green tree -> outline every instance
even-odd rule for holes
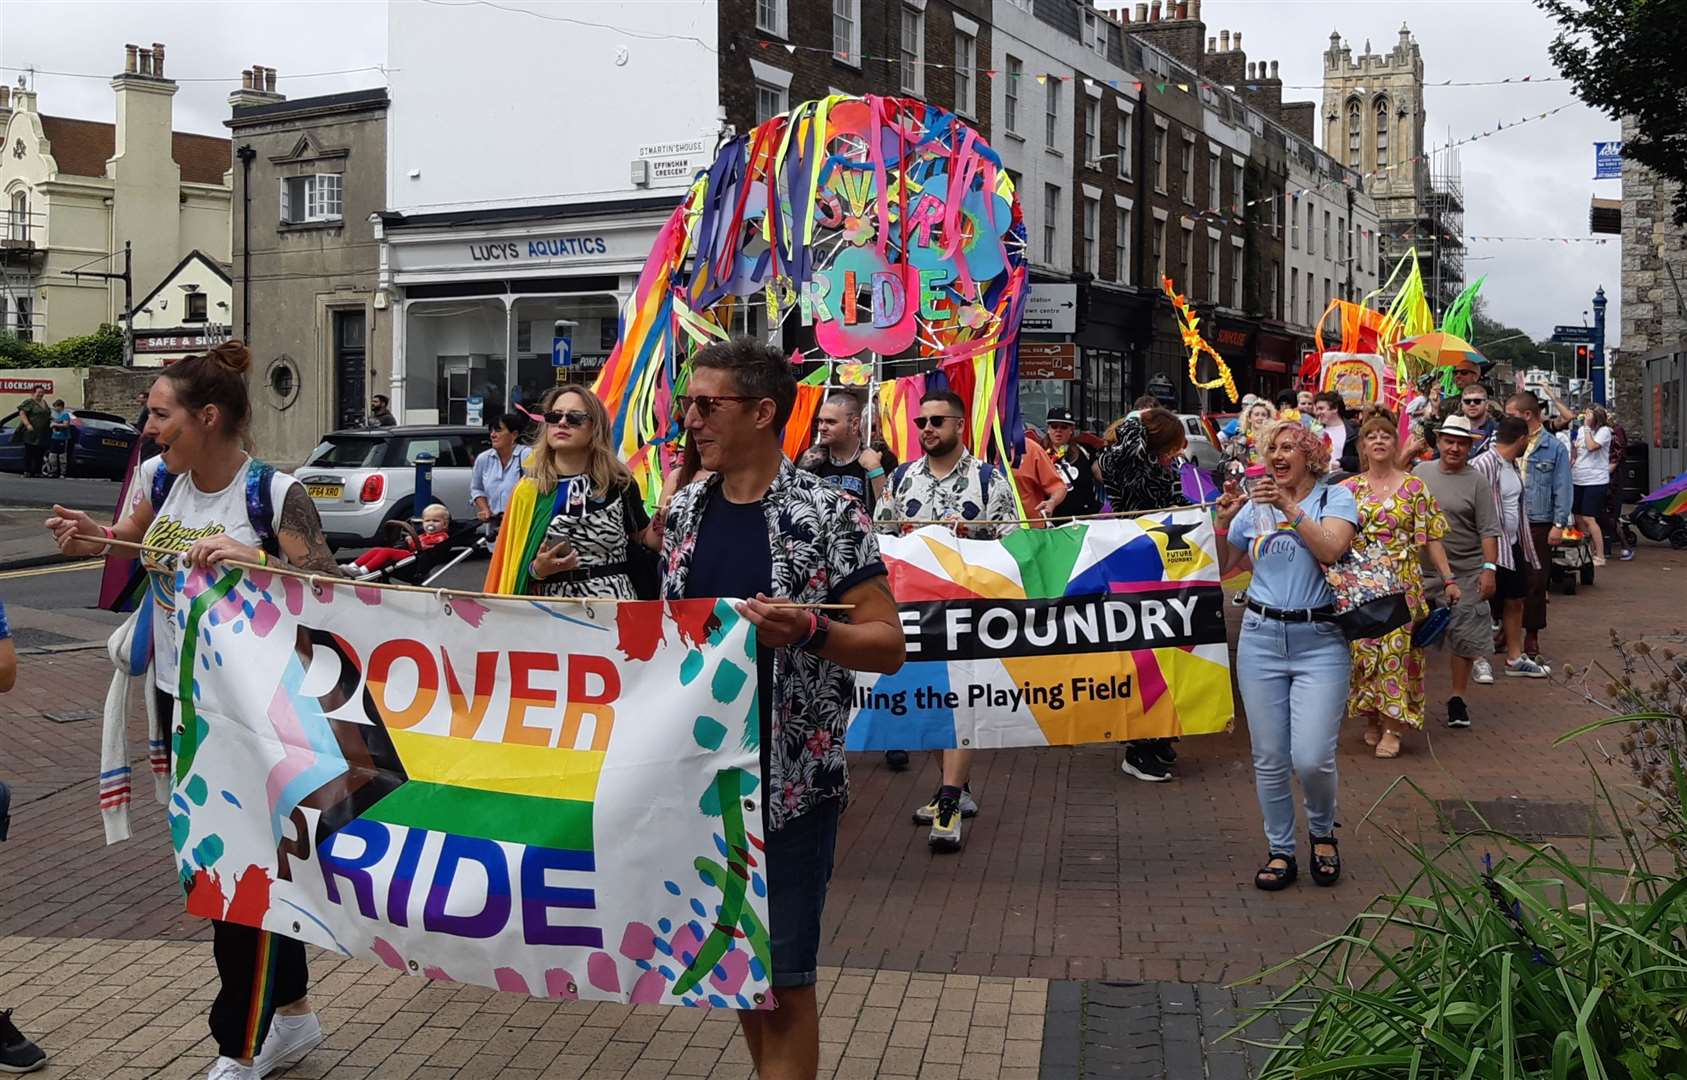
[[[1681,91],[1683,57],[1687,55],[1687,14],[1681,0],[1535,0],[1536,4],[1554,18],[1561,29],[1548,49],[1554,64],[1573,84],[1580,99],[1615,118],[1634,117],[1637,133],[1624,142],[1623,155],[1679,186],[1673,199],[1675,225],[1687,227],[1687,95]]]
[[[121,330],[113,324],[102,324],[95,333],[67,338],[55,343],[47,344],[21,340],[10,334],[0,334],[0,369],[17,369],[43,367],[121,366],[124,361],[124,339]]]

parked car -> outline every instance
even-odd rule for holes
[[[295,473],[317,506],[329,544],[335,547],[366,547],[382,542],[386,522],[411,519],[423,508],[414,505],[416,461],[421,454],[433,455],[432,501],[446,505],[455,523],[473,515],[469,492],[474,457],[491,445],[487,428],[475,426],[400,426],[344,430],[328,433]]]
[[[1217,468],[1222,459],[1221,451],[1211,440],[1199,414],[1177,414],[1184,426],[1188,445],[1187,456],[1201,468],[1209,471]]]
[[[74,434],[67,455],[68,475],[123,480],[131,451],[140,432],[121,416],[97,411],[77,409],[71,411],[75,424]],[[14,410],[0,419],[0,471],[23,473],[25,460],[23,438],[24,430],[17,411]]]

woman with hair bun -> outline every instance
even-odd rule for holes
[[[283,565],[323,575],[340,575],[312,500],[298,481],[251,457],[246,448],[251,406],[245,381],[251,358],[242,342],[227,341],[203,355],[191,356],[163,370],[148,392],[145,433],[163,452],[140,466],[141,495],[115,526],[97,525],[86,513],[57,506],[46,523],[65,555],[94,556],[106,553],[112,538],[176,551],[189,567],[213,569],[226,560]],[[212,1080],[254,1080],[300,1059],[324,1038],[306,995],[308,972],[302,942],[241,924],[213,920],[214,947],[221,987],[210,1008],[210,1027],[220,1055],[208,1073]],[[141,564],[151,577],[151,609],[136,616],[151,619],[154,642],[153,671],[156,711],[166,725],[175,712],[180,629],[175,618],[175,559],[148,551]]]

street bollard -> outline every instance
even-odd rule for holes
[[[435,459],[434,455],[424,452],[416,455],[415,466],[414,499],[412,509],[411,521],[419,530],[422,513],[433,500],[431,487],[433,468]]]

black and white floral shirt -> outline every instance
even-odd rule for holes
[[[1112,512],[1119,513],[1157,509],[1188,504],[1188,499],[1183,495],[1179,473],[1153,459],[1147,448],[1146,433],[1139,416],[1132,414],[1119,426],[1116,444],[1104,450],[1099,460],[1099,469]]]
[[[848,785],[844,741],[854,695],[854,672],[797,648],[779,648],[773,652],[766,808],[770,833],[829,799],[847,800]],[[785,460],[762,501],[769,531],[772,595],[803,603],[835,603],[855,585],[887,573],[862,503]],[[685,599],[687,580],[710,492],[721,482],[717,473],[677,491],[668,507],[662,554],[664,599]]]
[[[880,531],[891,535],[904,530],[904,521],[946,521],[952,518],[989,523],[957,526],[957,536],[973,539],[994,539],[1016,529],[1018,514],[1011,481],[995,465],[984,463],[964,449],[948,474],[940,478],[931,473],[928,458],[921,456],[895,471],[876,510],[876,525]]]

